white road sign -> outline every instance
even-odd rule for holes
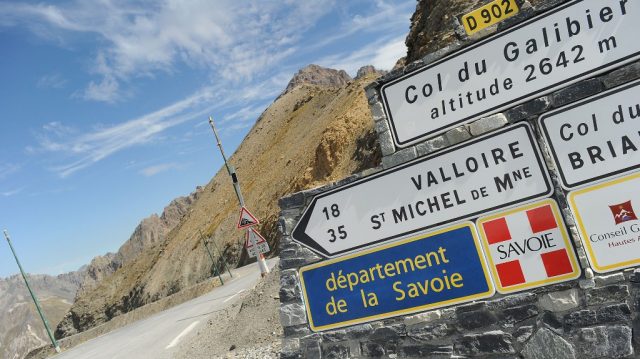
[[[636,81],[563,108],[548,113],[540,117],[539,122],[551,151],[555,163],[560,173],[563,187],[569,189],[597,180],[632,171],[640,168],[640,81]]]
[[[332,257],[360,248],[482,214],[498,209],[548,196],[554,190],[529,126],[525,123],[503,129],[452,148],[381,172],[319,195],[314,198],[293,231],[293,239],[324,256]]]
[[[397,147],[404,147],[474,119],[497,112],[632,61],[640,57],[640,42],[637,37],[640,20],[640,2],[623,0],[585,0],[569,2],[514,27],[459,51],[436,62],[383,85],[381,89],[383,101]]]
[[[634,266],[640,265],[640,215],[640,172],[635,174],[578,190],[569,194],[569,203],[574,216],[591,265],[595,271],[603,273]]]
[[[245,246],[250,257],[257,257],[261,254],[269,253],[270,248],[268,244],[264,238],[253,228],[249,228],[246,235]]]

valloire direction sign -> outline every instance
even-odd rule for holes
[[[636,81],[563,108],[547,113],[540,117],[540,125],[551,150],[552,156],[560,174],[562,185],[566,190],[593,181],[640,169],[640,81]]]
[[[319,195],[314,198],[293,230],[293,239],[324,256],[331,257],[378,243],[476,216],[498,209],[548,196],[554,190],[529,126],[523,123],[500,130],[430,156],[424,157],[381,172]]]
[[[583,0],[569,2],[501,33],[497,34],[382,86],[381,91],[384,105],[396,145],[404,147],[476,118],[505,109],[634,60],[640,57],[640,42],[637,37],[640,20],[640,2],[624,0]]]

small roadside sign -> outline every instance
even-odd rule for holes
[[[560,213],[557,203],[551,199],[538,202],[495,214],[491,216],[480,218],[477,222],[485,251],[492,271],[497,291],[501,293],[510,293],[566,281],[579,277],[581,273],[572,244]]]
[[[596,181],[632,172],[640,168],[640,123],[637,119],[640,115],[640,81],[635,81],[562,108],[546,113],[539,118],[540,127],[549,146],[551,154],[560,175],[562,187],[569,190]]]
[[[495,293],[474,225],[466,222],[431,233],[421,235],[346,256],[317,263],[301,268],[300,276],[304,300],[310,327],[314,331],[327,330],[457,304],[490,297]]]
[[[498,210],[547,197],[554,191],[547,170],[533,135],[531,127],[523,123],[499,130],[437,153],[380,172],[318,195],[311,202],[292,232],[292,238],[322,256],[333,257],[386,241],[483,215]]]
[[[239,219],[237,225],[237,229],[242,229],[251,227],[256,225],[259,224],[259,220],[249,212],[247,208],[243,207],[242,207],[240,211]]]
[[[258,232],[254,228],[249,228],[246,233],[245,242],[245,246],[250,257],[257,257],[261,254],[265,254],[269,252],[270,248],[264,237]]]
[[[468,35],[471,35],[517,14],[518,14],[519,10],[516,0],[495,0],[462,16],[461,21],[465,30]]]
[[[640,172],[628,176],[595,185],[571,192],[568,197],[571,210],[574,215],[579,232],[591,265],[596,272],[603,273],[640,265]]]

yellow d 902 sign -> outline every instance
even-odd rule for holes
[[[463,25],[468,35],[471,35],[479,31],[517,14],[519,10],[515,0],[495,0],[461,17],[462,19]]]

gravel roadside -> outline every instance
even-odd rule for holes
[[[271,358],[275,359],[279,357],[283,332],[279,317],[279,270],[276,266],[271,273],[259,282],[253,290],[247,292],[242,298],[225,310],[214,313],[208,317],[206,325],[201,328],[187,341],[182,344],[175,358],[180,359],[211,358],[237,358],[258,359]]]

